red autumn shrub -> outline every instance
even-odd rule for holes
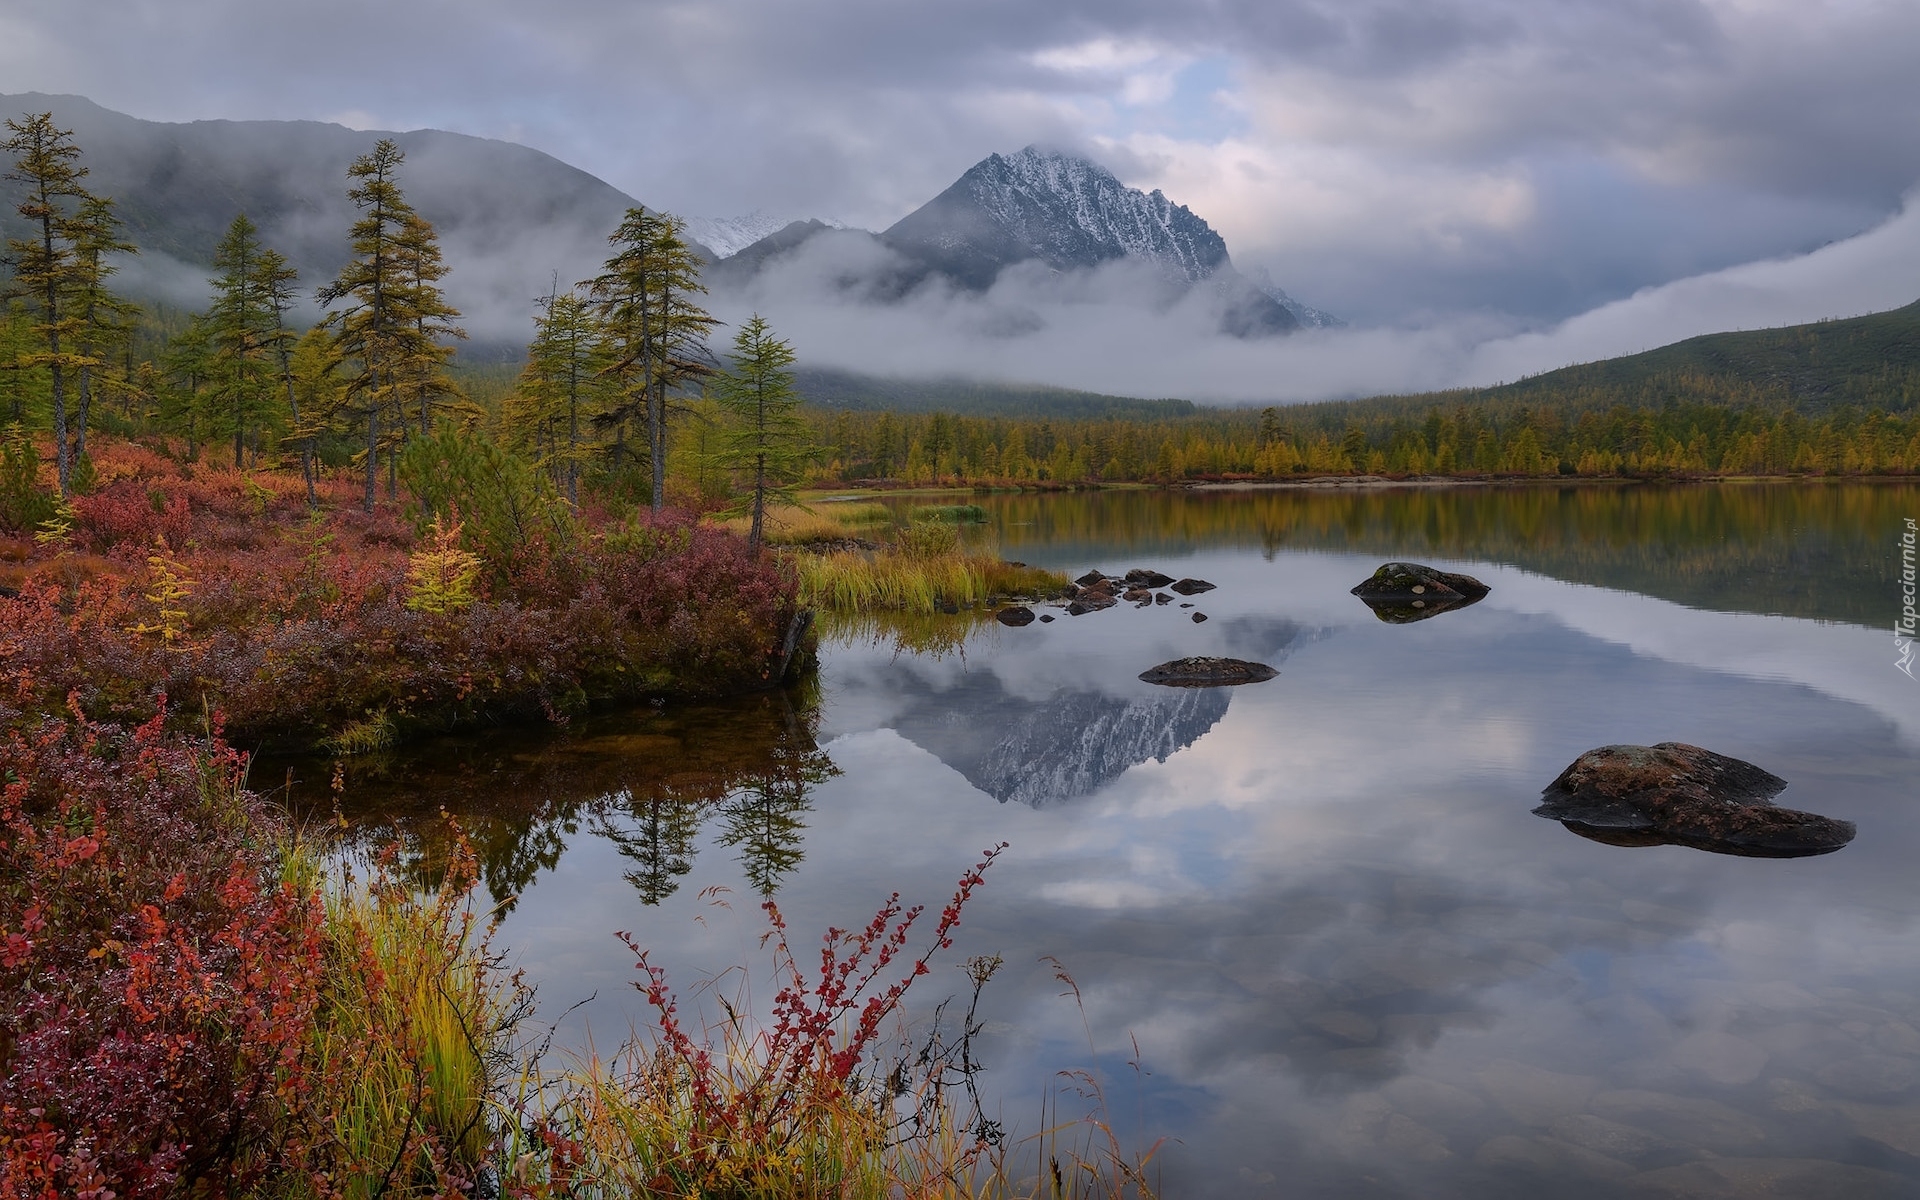
[[[774,683],[798,590],[790,573],[772,560],[753,560],[738,537],[671,515],[623,525],[581,523],[577,535],[558,537],[536,529],[501,570],[479,581],[477,604],[444,613],[415,612],[406,605],[414,529],[390,504],[369,515],[351,503],[310,514],[299,478],[214,471],[160,473],[167,460],[128,454],[136,466],[76,504],[76,549],[37,547],[14,596],[0,595],[0,686],[23,711],[62,712],[71,700],[88,719],[140,724],[155,715],[161,694],[174,696],[183,718],[222,708],[234,737],[310,744],[373,717],[401,731],[439,729],[519,718],[560,718],[593,703],[665,694],[733,694]],[[329,502],[347,499],[336,479],[320,489]]]
[[[303,1054],[324,963],[321,916],[313,896],[281,884],[274,853],[255,831],[253,800],[240,790],[241,759],[222,745],[194,748],[162,734],[158,719],[132,732],[58,720],[15,731],[0,748],[6,785],[0,799],[0,1196],[113,1195],[126,1199],[191,1193],[234,1194],[301,1157],[298,1126],[285,1118],[297,1106],[307,1079]]]

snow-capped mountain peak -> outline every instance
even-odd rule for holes
[[[943,264],[968,281],[984,287],[1001,265],[1037,257],[1059,270],[1088,267],[1117,258],[1134,257],[1153,260],[1171,276],[1191,284],[1209,276],[1229,260],[1224,242],[1200,217],[1156,191],[1149,193],[1124,186],[1109,170],[1082,158],[1029,146],[1013,155],[992,154],[971,168],[945,192],[886,232],[887,241],[956,261]]]

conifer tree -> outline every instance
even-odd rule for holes
[[[279,318],[267,294],[269,286],[262,273],[264,251],[253,222],[243,213],[237,214],[215,252],[214,266],[220,273],[215,282],[216,294],[205,321],[214,363],[212,393],[222,422],[232,432],[234,467],[243,467],[249,432],[267,420],[280,384],[271,346]]]
[[[286,323],[293,302],[298,272],[278,251],[262,248],[256,269],[261,299],[267,311],[265,347],[274,360],[287,404],[291,435],[299,446],[303,479],[310,509],[318,506],[313,460],[315,428],[308,422],[324,410],[309,405],[308,420],[303,421],[294,368],[294,349],[300,339]]]
[[[205,429],[202,419],[209,385],[217,370],[210,327],[205,317],[194,315],[180,334],[170,340],[162,359],[163,383],[158,396],[160,418],[164,427],[180,432],[187,439],[189,460],[197,458],[199,438]]]
[[[706,290],[698,278],[700,261],[681,236],[685,223],[674,217],[633,207],[609,239],[616,248],[603,273],[589,284],[598,315],[607,328],[612,360],[604,372],[617,383],[620,395],[603,419],[616,430],[616,470],[626,422],[638,414],[644,421],[651,474],[651,508],[657,512],[663,508],[669,392],[712,371],[705,336],[717,322],[692,299]]]
[[[535,461],[545,467],[572,504],[578,505],[581,469],[586,450],[582,434],[603,411],[607,383],[603,374],[609,359],[604,332],[587,300],[576,290],[542,297],[525,369],[504,414],[506,426],[518,445],[531,449]]]
[[[125,390],[133,385],[128,377],[113,381],[108,366],[115,353],[128,347],[137,307],[112,293],[105,282],[118,269],[112,255],[137,253],[137,248],[122,235],[122,225],[109,198],[86,195],[67,225],[75,257],[72,304],[74,318],[77,386],[71,458],[75,463],[84,455],[95,386]]]
[[[408,412],[402,421],[417,413],[419,435],[428,436],[432,431],[436,408],[448,408],[470,421],[482,416],[445,372],[446,365],[453,355],[453,347],[442,339],[466,340],[468,333],[454,322],[463,314],[447,303],[438,283],[447,273],[436,233],[431,224],[412,212],[403,223],[397,245],[402,269],[402,280],[412,312],[414,336],[403,364]]]
[[[355,184],[348,193],[361,214],[350,231],[353,257],[334,282],[320,289],[318,300],[330,309],[324,321],[331,332],[332,363],[349,367],[341,402],[355,421],[366,427],[364,508],[371,513],[375,504],[380,452],[399,441],[416,401],[430,423],[434,398],[458,395],[443,371],[445,355],[434,339],[452,328],[444,324],[458,314],[444,304],[436,284],[443,273],[430,229],[405,200],[395,178],[405,156],[391,139],[381,139],[371,153],[358,157],[348,171]],[[390,412],[393,418],[383,439],[383,423]]]
[[[707,388],[731,418],[721,454],[721,464],[745,477],[746,490],[732,511],[750,513],[749,547],[756,557],[762,545],[765,512],[770,501],[798,503],[795,486],[803,478],[806,461],[811,453],[809,433],[799,414],[801,399],[794,385],[794,354],[789,344],[772,335],[767,322],[756,313],[736,333],[730,369],[714,375]]]
[[[36,350],[26,361],[49,372],[58,485],[63,498],[69,494],[72,467],[66,387],[82,357],[73,349],[79,327],[72,303],[78,260],[70,221],[74,211],[90,196],[80,181],[88,170],[76,162],[80,152],[69,131],[56,128],[50,112],[5,121],[10,135],[1,147],[15,158],[6,178],[26,185],[17,210],[31,228],[31,237],[7,239],[8,255],[14,274],[6,296],[26,299],[35,311]]]

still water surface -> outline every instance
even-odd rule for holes
[[[790,695],[608,715],[556,733],[450,739],[355,774],[347,803],[368,839],[403,835],[429,855],[434,812],[454,811],[476,837],[495,896],[514,899],[501,937],[558,1018],[562,1045],[612,1047],[643,1014],[615,930],[631,931],[683,989],[759,954],[759,894],[775,893],[796,934],[860,923],[891,890],[937,907],[983,846],[1011,843],[968,912],[949,969],[916,987],[928,1004],[964,988],[960,959],[998,953],[1006,963],[985,994],[990,1088],[1008,1125],[1031,1133],[1056,1070],[1094,1068],[1129,1142],[1172,1138],[1158,1159],[1165,1196],[1920,1196],[1920,814],[1920,685],[1894,668],[1900,535],[1920,488],[1801,486],[987,497],[989,536],[1008,557],[1079,572],[1147,567],[1218,584],[1193,604],[1114,609],[1016,629],[958,618],[943,652],[913,651],[886,634],[829,641],[818,686]],[[1684,741],[1757,763],[1790,782],[1779,803],[1857,822],[1857,840],[1836,854],[1783,861],[1596,843],[1530,813],[1546,783],[1590,747]],[[1485,602],[1412,625],[1380,622],[1347,590],[1389,558],[1471,573],[1493,587]],[[1158,689],[1135,676],[1163,659],[1202,654],[1258,659],[1280,669],[1272,682],[1231,689]],[[1064,998],[1051,959],[1071,973],[1081,999]]]

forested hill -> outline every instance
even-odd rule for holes
[[[1848,407],[1897,413],[1920,409],[1920,301],[1892,311],[1780,328],[1703,335],[1642,353],[1562,368],[1496,387],[1314,404],[1289,410],[1289,417],[1315,427],[1334,428],[1386,419],[1424,416],[1429,410],[1469,405],[1495,412],[1545,408],[1566,417],[1614,408],[1655,409],[1681,404],[1753,406],[1819,418]]]
[[[1657,404],[1695,379],[1707,390],[1750,391],[1756,402],[1786,404],[1807,415],[1818,415],[1848,404],[1902,411],[1920,404],[1920,303],[1887,312],[1781,328],[1705,335],[1634,355],[1567,367],[1488,391],[1488,399],[1528,400],[1604,394],[1630,405]],[[1711,397],[1680,395],[1688,400]]]
[[[1040,419],[1129,420],[1151,421],[1187,416],[1198,411],[1190,401],[1175,399],[1143,399],[1038,385],[1007,384],[963,379],[928,380],[885,377],[827,368],[801,368],[795,381],[807,404],[816,409],[908,413],[948,412],[979,417],[1026,417]]]

